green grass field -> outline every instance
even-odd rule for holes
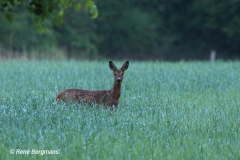
[[[0,68],[0,159],[4,160],[11,159],[76,159],[107,160],[111,159],[152,160],[168,159],[185,160],[203,159],[212,160],[240,159],[240,62],[225,62],[219,61],[214,63],[206,62],[180,62],[176,63],[158,62],[131,62],[124,79],[122,86],[122,93],[119,103],[119,107],[115,112],[97,107],[87,107],[72,103],[67,105],[55,102],[55,97],[58,92],[68,88],[79,88],[92,90],[109,89],[113,86],[113,74],[108,65],[108,61],[79,62],[67,61],[58,62],[44,61],[0,61]],[[118,68],[122,66],[123,62],[115,62]]]

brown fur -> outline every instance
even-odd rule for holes
[[[117,108],[118,106],[118,100],[121,94],[121,84],[123,80],[123,76],[125,69],[126,71],[129,65],[129,61],[126,61],[122,67],[121,69],[117,69],[113,62],[111,61],[109,61],[109,66],[112,71],[113,69],[114,75],[114,81],[113,88],[110,90],[91,91],[87,90],[75,89],[68,89],[60,93],[56,96],[56,100],[61,100],[65,102],[67,101],[71,101],[87,103],[91,103],[102,104],[106,106],[112,108],[110,109]]]

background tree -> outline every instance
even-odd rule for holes
[[[64,18],[63,19],[65,9],[71,7],[73,7],[75,11],[80,11],[84,7],[89,11],[91,18],[95,18],[99,15],[98,14],[97,8],[92,0],[80,0],[76,1],[72,0],[32,0],[29,1],[25,0],[4,0],[0,2],[1,10],[5,15],[5,18],[11,22],[14,18],[15,14],[15,10],[14,9],[19,5],[25,6],[32,15],[34,15],[34,21],[33,19],[34,24],[38,27],[38,32],[43,32],[44,28],[44,20],[49,19],[53,20],[56,24],[60,24],[63,22]]]
[[[0,53],[3,54],[17,51],[20,53],[33,49],[49,54],[50,49],[57,53],[63,53],[69,58],[86,58],[90,59],[107,58],[151,59],[170,60],[181,60],[196,59],[204,60],[209,59],[209,54],[212,49],[217,50],[217,58],[228,59],[238,59],[240,55],[240,0],[231,0],[227,1],[221,0],[215,1],[201,0],[174,0],[170,1],[164,0],[157,1],[143,0],[130,0],[114,1],[110,0],[100,1],[96,0],[95,2],[98,7],[99,14],[97,19],[91,19],[91,11],[89,14],[89,8],[86,1],[71,1],[70,7],[65,6],[63,1],[56,0],[50,2],[46,1],[46,6],[52,3],[56,3],[59,8],[48,14],[49,17],[44,18],[43,24],[46,30],[40,35],[36,33],[32,24],[32,18],[40,32],[43,26],[37,22],[39,18],[34,14],[29,14],[29,10],[25,10],[27,5],[14,5],[13,12],[16,16],[12,23],[7,22],[3,17],[12,17],[7,14],[7,9],[3,7],[3,14],[0,14]],[[55,25],[57,18],[61,23],[64,18],[65,22],[61,25]],[[73,10],[82,10],[80,14]],[[95,5],[91,0],[89,4]],[[29,1],[29,5],[33,1]]]

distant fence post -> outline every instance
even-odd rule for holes
[[[213,62],[215,61],[216,57],[216,51],[215,50],[211,50],[210,55],[210,61]]]

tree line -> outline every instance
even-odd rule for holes
[[[211,50],[216,50],[218,58],[227,59],[236,59],[240,57],[240,0],[231,0],[227,1],[223,0],[200,0],[174,0],[170,1],[166,0],[128,0],[116,1],[108,0],[102,1],[96,0],[92,5],[96,5],[98,12],[90,12],[89,8],[81,9],[77,6],[70,8],[64,7],[58,11],[58,16],[63,17],[58,21],[63,23],[59,25],[55,24],[53,20],[46,19],[40,23],[44,27],[44,31],[40,35],[37,31],[43,29],[38,25],[34,25],[35,16],[29,13],[29,4],[20,6],[16,6],[13,10],[15,17],[11,22],[7,21],[5,17],[12,18],[4,13],[0,14],[0,50],[1,54],[17,53],[20,54],[32,53],[31,51],[47,55],[52,54],[61,53],[69,58],[80,58],[96,59],[100,58],[131,59],[150,59],[169,60],[208,59]],[[93,15],[99,14],[96,19],[92,19]],[[82,10],[79,12],[75,11]]]

